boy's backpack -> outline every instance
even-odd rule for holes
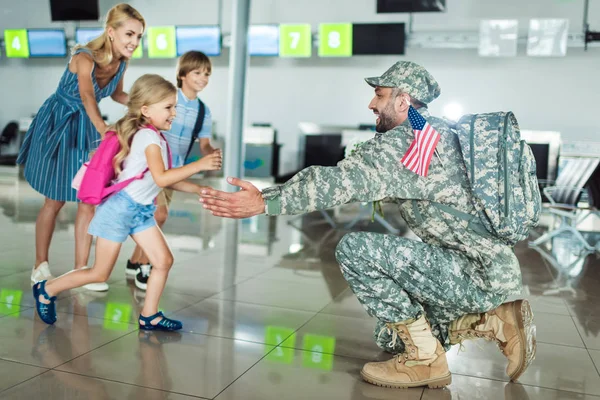
[[[72,187],[78,191],[77,198],[83,202],[89,204],[98,205],[108,197],[124,188],[134,180],[141,179],[148,170],[148,167],[133,177],[118,183],[113,183],[117,177],[113,165],[114,158],[121,148],[116,132],[110,131],[107,133],[89,162],[84,164],[77,173],[72,183]],[[171,157],[170,150],[167,143],[169,155],[168,159],[169,168],[171,168]],[[152,126],[149,125],[145,127],[153,130],[162,136],[162,134]]]
[[[468,220],[471,228],[482,233],[487,233],[511,245],[528,237],[530,228],[538,225],[541,208],[541,198],[536,173],[536,164],[531,150],[525,141],[520,139],[520,132],[516,118],[512,112],[499,112],[482,114],[465,115],[452,127],[458,137],[473,196],[473,203],[478,213],[478,221],[470,215],[459,212],[446,206],[441,207],[446,211],[460,218]]]
[[[194,144],[201,130],[202,130],[206,112],[205,104],[199,99],[197,99],[199,103],[199,109],[198,114],[194,128],[192,132],[191,139],[186,156],[184,162],[187,160],[192,150]]]

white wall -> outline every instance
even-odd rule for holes
[[[485,59],[478,56],[476,50],[437,50],[408,48],[406,56],[354,57],[350,59],[295,59],[251,58],[247,79],[247,122],[271,122],[279,131],[280,141],[284,143],[282,161],[284,172],[295,167],[298,122],[307,121],[328,124],[352,125],[373,122],[372,113],[366,108],[373,91],[362,79],[366,76],[379,75],[400,58],[412,60],[426,66],[440,83],[443,95],[430,106],[433,113],[440,113],[445,104],[455,101],[461,103],[466,113],[496,110],[511,110],[515,112],[523,129],[560,130],[566,140],[595,140],[600,132],[598,117],[600,85],[600,48],[584,49],[568,49],[568,56],[563,58],[534,58],[525,56],[525,48],[519,48],[519,57],[506,59]],[[583,18],[583,0],[507,0],[503,1],[477,0],[447,0],[449,12],[441,14],[417,14],[414,19],[414,31],[477,31],[481,18],[519,18],[522,35],[527,33],[528,18],[570,18],[570,32],[580,32]],[[9,60],[0,57],[0,127],[12,119],[34,113],[56,86],[68,60]],[[302,22],[311,23],[315,33],[319,22],[356,22],[407,21],[407,16],[397,14],[379,15],[375,14],[375,0],[252,0],[251,23],[279,23]],[[131,0],[131,4],[144,14],[148,25],[189,24],[219,24],[219,2],[210,0],[181,0],[174,2],[159,0]],[[0,0],[3,4],[0,13],[0,29],[36,27],[64,27],[63,23],[50,23],[49,0],[22,0],[18,3]],[[228,51],[213,59],[214,67],[211,83],[202,96],[209,105],[217,122],[217,134],[225,134],[228,75]],[[145,73],[158,73],[166,77],[174,77],[175,60],[144,60],[133,60],[125,80],[126,89],[139,76]],[[106,98],[101,104],[101,110],[115,120],[119,116],[123,107]],[[225,33],[231,30],[231,0],[225,0],[222,9],[222,27]],[[593,29],[600,30],[600,6],[591,1],[590,20]],[[119,1],[100,0],[102,14]],[[66,26],[68,31],[74,29],[72,24]],[[82,27],[98,24],[82,23]]]

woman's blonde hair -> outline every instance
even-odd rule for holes
[[[125,3],[121,3],[111,8],[106,15],[105,21],[104,32],[98,37],[84,45],[80,44],[76,45],[73,49],[73,53],[82,48],[86,48],[92,52],[94,61],[101,67],[108,65],[113,59],[112,44],[108,32],[108,28],[111,27],[116,30],[127,21],[131,19],[138,20],[142,25],[145,31],[146,24],[142,15],[133,7]]]
[[[177,90],[175,86],[160,75],[152,74],[145,74],[136,80],[133,85],[129,94],[129,100],[127,104],[128,111],[126,115],[117,121],[115,125],[111,126],[109,130],[115,131],[121,146],[121,150],[115,156],[113,160],[113,166],[117,176],[122,170],[122,163],[129,153],[132,140],[136,132],[151,122],[143,115],[141,110],[143,106],[150,106],[165,100],[170,96],[176,99]]]

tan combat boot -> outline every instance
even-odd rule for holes
[[[458,344],[467,339],[476,339],[481,338],[496,342],[502,352],[508,360],[508,365],[506,371],[512,382],[516,381],[524,372],[535,357],[536,349],[536,329],[533,323],[533,313],[527,300],[519,300],[505,303],[493,310],[480,314],[468,314],[452,322],[450,328],[450,344]]]
[[[395,388],[407,388],[425,386],[432,388],[441,388],[451,383],[451,375],[449,371],[445,352],[438,340],[432,335],[430,325],[423,316],[417,320],[405,321],[393,324],[387,324],[387,329],[392,335],[392,344],[399,338],[404,344],[406,352],[397,355],[390,360],[383,362],[373,362],[365,364],[361,372],[363,379],[370,383],[380,386]]]

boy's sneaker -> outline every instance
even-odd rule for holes
[[[109,285],[105,282],[98,282],[94,283],[90,283],[82,286],[86,289],[95,292],[104,292],[109,290]],[[85,266],[80,269],[90,269],[89,267]]]
[[[43,280],[50,280],[54,278],[51,274],[49,267],[48,262],[42,262],[36,269],[35,265],[32,269],[31,276],[31,283],[34,284],[38,283]]]
[[[132,263],[128,258],[127,262],[126,271],[126,275],[133,276],[134,276],[137,274],[137,270],[140,268],[140,264],[138,263]]]
[[[149,264],[142,264],[139,268],[135,277],[135,286],[140,289],[142,290],[146,290],[147,286],[147,282],[149,277],[152,266]]]

